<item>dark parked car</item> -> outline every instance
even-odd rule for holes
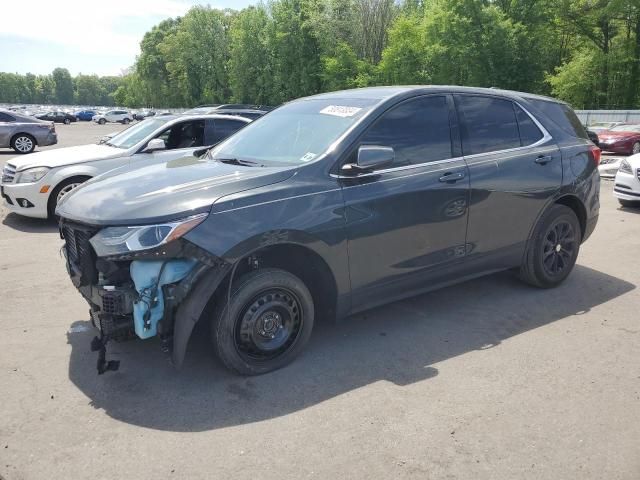
[[[594,131],[590,129],[586,129],[587,134],[590,140],[597,146],[599,146],[599,139],[598,134]]]
[[[69,124],[77,121],[76,117],[72,114],[66,112],[58,111],[50,111],[43,114],[39,114],[35,116],[37,119],[59,123]]]
[[[608,151],[621,154],[635,154],[640,153],[640,124],[624,124],[615,126],[608,130],[603,131],[598,134],[600,141],[600,146],[603,151]]]
[[[17,153],[24,154],[33,152],[37,145],[44,146],[53,145],[57,143],[57,135],[53,123],[44,121],[12,111],[4,110],[0,110],[0,148],[12,147]]]
[[[133,116],[134,120],[140,121],[145,119],[156,115],[156,112],[152,110],[141,110],[136,112]]]
[[[273,107],[262,105],[238,104],[229,104],[217,105],[213,104],[211,105],[201,105],[190,110],[185,111],[183,114],[189,115],[198,114],[225,114],[239,116],[254,120],[262,116],[272,110]]]
[[[158,337],[177,367],[181,365],[192,329],[199,320],[210,323],[212,345],[225,366],[241,374],[261,374],[285,365],[301,352],[317,319],[337,318],[454,283],[501,270],[516,270],[525,282],[544,289],[558,285],[570,274],[582,243],[592,234],[598,217],[600,180],[597,170],[599,154],[570,106],[549,98],[501,90],[457,87],[379,87],[323,94],[290,102],[220,143],[201,158],[189,157],[124,173],[113,172],[81,186],[58,205],[69,275],[90,306],[92,322],[101,332],[91,346],[99,352],[99,372],[117,368],[117,364],[105,361],[105,343],[111,339]]]
[[[75,116],[78,121],[91,121],[92,119],[98,112],[94,110],[81,110],[74,113]]]

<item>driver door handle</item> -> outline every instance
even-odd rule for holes
[[[440,183],[441,182],[448,183],[454,183],[460,180],[462,180],[465,176],[464,172],[448,172],[439,178]]]

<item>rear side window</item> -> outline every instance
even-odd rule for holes
[[[394,167],[414,164],[418,164],[451,158],[452,156],[448,105],[444,96],[428,96],[407,101],[386,112],[371,126],[362,139],[361,144],[393,147],[395,152]]]
[[[215,133],[214,142],[217,142],[226,138],[242,128],[247,124],[237,120],[231,120],[215,119]]]
[[[508,100],[489,97],[465,95],[458,95],[456,99],[456,104],[461,117],[462,129],[463,154],[468,155],[477,154],[514,148],[521,146],[520,135],[513,103]]]
[[[520,137],[522,146],[532,145],[542,139],[543,134],[529,115],[516,104],[513,104],[515,109]]]
[[[588,135],[584,127],[573,110],[569,106],[565,104],[537,99],[527,98],[527,100],[542,112],[565,132],[574,137],[588,139]]]
[[[10,115],[3,112],[0,112],[0,122],[14,122],[15,120],[15,118]]]

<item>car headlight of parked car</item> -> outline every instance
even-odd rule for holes
[[[89,240],[99,258],[113,256],[151,249],[173,241],[181,237],[201,223],[208,216],[207,212],[176,221],[159,224],[139,226],[108,227],[100,231]]]
[[[51,169],[47,167],[34,167],[20,172],[16,179],[16,183],[33,183],[38,181],[44,177],[48,172]]]
[[[632,168],[629,162],[625,159],[620,163],[619,170],[617,171],[624,173],[632,175],[633,173]]]

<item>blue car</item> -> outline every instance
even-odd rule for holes
[[[74,113],[75,117],[80,121],[91,121],[93,117],[93,116],[97,114],[97,112],[92,110],[82,110]]]

